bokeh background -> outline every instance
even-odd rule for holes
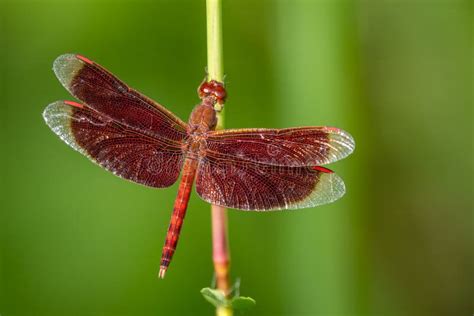
[[[247,315],[471,315],[473,311],[473,172],[473,99],[472,2],[453,0],[418,0],[250,1],[224,0],[224,54],[229,100],[226,106],[226,127],[285,127],[303,125],[329,125],[344,128],[355,137],[358,146],[352,156],[331,166],[346,180],[347,195],[335,204],[292,212],[258,213],[229,210],[233,278],[241,278],[241,295],[255,297],[258,306]],[[210,207],[193,194],[177,252],[165,281],[156,279],[157,269],[177,186],[161,190],[150,189],[119,179],[96,166],[61,142],[45,125],[40,115],[47,104],[59,99],[71,99],[51,72],[52,62],[60,53],[78,52],[104,65],[126,82],[161,103],[185,120],[198,99],[195,90],[203,77],[206,64],[205,1],[48,1],[2,0],[0,10],[0,115],[1,131],[0,312],[1,316],[65,315],[90,316],[213,315],[213,309],[198,292],[212,282]]]

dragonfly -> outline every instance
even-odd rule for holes
[[[100,65],[83,56],[74,54],[63,54],[54,61],[53,70],[62,85],[79,101],[57,101],[47,106],[43,113],[44,121],[63,141],[98,165],[120,177],[148,187],[163,188],[171,186],[181,177],[162,253],[158,276],[163,279],[176,249],[194,182],[197,194],[208,203],[240,210],[269,211],[308,208],[332,202],[342,197],[345,192],[344,182],[331,170],[322,166],[347,157],[355,149],[355,143],[350,134],[338,128],[324,126],[275,129],[251,128],[216,130],[217,116],[228,96],[222,82],[204,80],[198,88],[199,102],[191,112],[188,123],[184,122],[166,108],[127,85]]]

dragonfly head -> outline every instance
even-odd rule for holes
[[[208,81],[204,80],[201,84],[198,89],[198,94],[201,99],[207,98],[208,97],[212,97],[215,101],[217,103],[221,105],[224,104],[225,100],[227,96],[226,90],[223,83],[214,80]]]

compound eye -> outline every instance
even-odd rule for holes
[[[209,96],[213,96],[216,100],[218,103],[222,104],[225,102],[226,96],[226,91],[222,83],[213,80],[209,82],[203,82],[199,88],[198,91],[200,98],[203,98]]]
[[[226,91],[223,85],[217,82],[214,88],[213,93],[219,103],[222,104],[225,102],[226,96],[227,96]]]

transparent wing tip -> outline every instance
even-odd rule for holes
[[[53,127],[52,124],[54,119],[58,117],[58,113],[60,113],[59,109],[64,109],[65,105],[64,101],[55,101],[47,106],[42,113],[42,116],[47,125],[51,128]]]
[[[73,54],[63,54],[56,58],[53,64],[53,70],[56,76],[63,86],[69,91],[70,89],[70,84],[72,80],[80,69],[83,67],[84,63],[81,59],[77,58],[77,55]]]
[[[346,190],[344,182],[341,177],[334,173],[328,173],[324,172],[320,173],[319,180],[314,190],[308,198],[298,204],[298,208],[311,207],[327,204],[331,203],[341,198],[345,194]]]
[[[321,175],[321,178],[326,177],[328,178],[326,179],[321,179],[323,184],[326,188],[324,191],[329,192],[327,193],[331,192],[327,201],[327,203],[330,203],[335,201],[341,198],[345,195],[346,189],[345,184],[341,177],[334,173],[326,174],[328,173]]]

